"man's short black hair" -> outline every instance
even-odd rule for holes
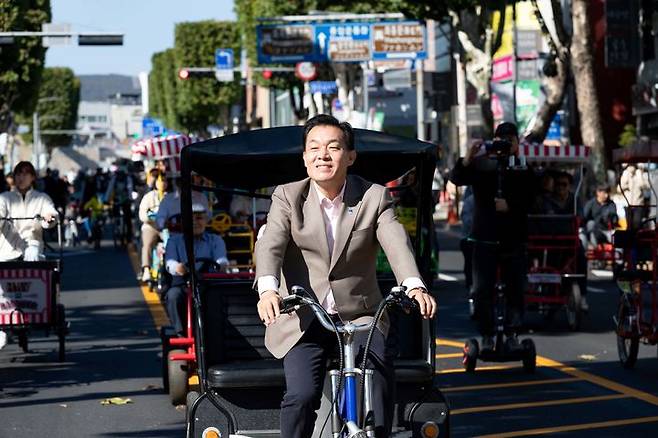
[[[303,131],[303,142],[302,146],[304,151],[308,134],[315,126],[334,126],[338,128],[342,131],[345,143],[348,150],[355,150],[353,127],[347,122],[340,122],[333,116],[325,114],[320,114],[310,119],[305,123]]]
[[[603,191],[607,193],[610,193],[611,189],[609,184],[605,183],[601,183],[597,185],[596,189],[597,193],[599,191]]]
[[[496,131],[495,129],[494,137],[502,138],[512,136],[518,138],[518,130],[517,126],[513,123],[509,122],[503,122],[497,126]]]

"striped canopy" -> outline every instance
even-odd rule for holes
[[[183,147],[194,142],[189,136],[179,134],[177,135],[170,135],[150,138],[141,140],[132,145],[131,149],[134,161],[145,159],[159,159],[173,157],[179,157]]]
[[[590,156],[590,149],[588,146],[580,145],[551,146],[540,144],[521,143],[519,150],[519,155],[525,156],[527,161],[538,162],[560,162],[583,163],[587,162]]]

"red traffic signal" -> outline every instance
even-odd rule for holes
[[[178,73],[178,77],[182,80],[187,80],[190,76],[190,71],[187,69],[183,69],[180,69]]]
[[[271,70],[263,70],[262,75],[264,79],[268,80],[272,78],[272,74],[273,74]]]

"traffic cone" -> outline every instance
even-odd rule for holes
[[[455,207],[452,200],[450,200],[449,207],[449,209],[447,219],[447,223],[450,225],[454,225],[458,223],[459,219],[457,215]]]

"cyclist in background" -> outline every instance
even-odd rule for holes
[[[152,257],[153,249],[156,245],[160,237],[155,221],[160,204],[167,192],[168,184],[165,174],[159,173],[154,179],[154,188],[144,195],[140,203],[139,210],[139,218],[142,222],[141,232],[142,244],[141,256],[142,270],[142,281],[147,283],[151,278],[150,268],[152,261]]]

